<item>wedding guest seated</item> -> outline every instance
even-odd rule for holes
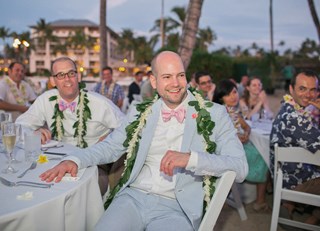
[[[216,85],[212,82],[212,78],[208,72],[204,71],[199,71],[195,73],[195,80],[198,87],[197,89],[202,93],[205,99],[211,101],[213,97],[214,92]]]
[[[81,148],[90,146],[102,140],[114,129],[120,126],[124,117],[123,113],[109,100],[103,96],[97,93],[85,91],[80,83],[81,79],[81,74],[77,70],[76,62],[67,57],[60,57],[52,62],[51,70],[52,74],[50,81],[55,88],[47,91],[38,97],[28,110],[17,118],[16,123],[20,124],[25,127],[35,130],[39,130],[42,136],[41,139],[43,144],[53,139],[71,144]],[[106,177],[104,177],[107,173],[100,168],[99,169],[101,176],[99,180],[104,182],[99,182],[103,193],[106,191],[108,184]]]
[[[101,81],[95,86],[94,91],[103,95],[109,99],[116,105],[120,108],[122,107],[125,96],[124,92],[122,88],[119,84],[115,83],[113,79],[113,71],[111,67],[107,66],[102,69],[102,72]]]
[[[270,108],[266,93],[265,92],[262,88],[262,84],[260,79],[256,77],[250,79],[244,91],[243,97],[241,98],[239,103],[240,105],[240,109],[245,119],[251,119],[252,115],[257,114],[259,114],[260,119],[261,118],[272,118],[273,114]]]
[[[250,126],[246,122],[242,116],[239,109],[239,95],[237,89],[236,84],[229,80],[221,80],[218,84],[215,90],[214,98],[213,102],[219,103],[225,106],[232,120],[234,125],[238,132],[238,136],[244,147],[249,167],[249,172],[246,180],[256,184],[257,197],[255,202],[253,205],[253,209],[258,212],[261,211],[270,211],[269,207],[266,201],[266,187],[268,167],[263,159],[261,155],[254,145],[249,141],[249,137],[251,130]]]
[[[204,100],[199,93],[187,91],[187,81],[183,63],[179,55],[170,51],[163,51],[152,60],[152,70],[151,83],[158,93],[152,102],[139,104],[136,111],[129,115],[127,123],[114,131],[103,141],[79,152],[74,152],[58,165],[40,175],[41,179],[48,182],[52,181],[59,182],[65,173],[69,173],[73,176],[77,173],[77,169],[100,163],[109,163],[114,161],[127,151],[127,158],[123,177],[118,185],[112,193],[106,204],[107,209],[96,226],[96,230],[145,230],[180,230],[189,231],[198,230],[205,209],[210,200],[212,185],[211,176],[219,177],[226,171],[231,170],[236,172],[236,182],[242,182],[246,175],[248,167],[242,145],[236,135],[236,131],[224,107]],[[198,119],[204,122],[197,125]],[[90,158],[93,154],[95,158]]]
[[[24,112],[28,110],[29,105],[37,98],[37,96],[32,88],[24,79],[25,72],[25,68],[23,64],[19,62],[12,62],[8,68],[8,75],[10,76],[6,76],[0,80],[0,110],[3,110],[12,113],[13,123],[19,115]]]
[[[297,74],[297,75],[292,78],[289,88],[290,95],[285,95],[279,112],[274,121],[271,133],[270,148],[270,160],[271,170],[274,170],[274,146],[276,142],[279,147],[301,147],[306,149],[313,153],[317,152],[320,148],[320,134],[319,125],[313,115],[308,109],[311,104],[320,110],[320,100],[317,99],[318,93],[317,91],[319,84],[317,76],[314,72],[308,70]],[[299,163],[287,163],[283,162],[281,166],[284,178],[283,187],[294,190],[320,195],[320,170],[317,166]],[[291,218],[296,206],[295,204],[284,200],[280,210],[280,216],[284,216],[287,218]],[[320,220],[320,208],[316,208],[306,222],[312,224],[319,224]]]

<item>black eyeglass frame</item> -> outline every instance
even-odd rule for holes
[[[75,70],[71,70],[66,73],[62,72],[60,72],[54,75],[51,75],[59,80],[61,80],[65,78],[66,76],[66,75],[70,78],[72,78],[76,77],[78,72]]]

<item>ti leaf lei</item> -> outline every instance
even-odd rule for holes
[[[136,106],[137,111],[140,112],[137,116],[137,119],[132,122],[126,127],[126,131],[127,137],[123,144],[127,149],[127,154],[126,159],[124,163],[125,167],[119,182],[111,192],[107,200],[104,205],[105,209],[107,209],[116,194],[121,188],[128,180],[134,165],[137,153],[139,148],[139,144],[141,137],[141,132],[144,127],[146,123],[146,119],[151,112],[151,107],[159,98],[157,93],[152,100],[146,100]],[[215,142],[210,140],[210,136],[215,125],[215,124],[211,119],[210,113],[206,110],[214,104],[204,100],[200,93],[195,90],[190,88],[191,93],[196,97],[196,101],[190,101],[189,105],[194,107],[198,114],[192,118],[196,118],[197,128],[198,135],[202,135],[206,143],[205,151],[211,154],[215,152],[216,146]],[[204,199],[204,211],[206,210],[212,196],[215,190],[214,185],[217,177],[209,176],[204,176],[203,182],[203,186],[205,194]]]
[[[89,103],[87,92],[84,88],[85,88],[85,83],[79,83],[79,87],[80,91],[77,109],[76,113],[78,120],[72,125],[75,130],[73,137],[77,138],[77,147],[84,148],[88,147],[88,145],[84,138],[87,133],[87,122],[91,117],[91,111],[88,105]],[[63,111],[60,112],[58,102],[59,97],[55,95],[50,97],[48,101],[56,101],[54,108],[54,114],[52,118],[54,121],[50,127],[52,132],[52,136],[57,138],[60,142],[64,133],[63,121],[64,117]]]

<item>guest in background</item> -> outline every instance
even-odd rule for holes
[[[190,81],[188,83],[188,87],[190,87],[196,89],[197,88],[197,84],[195,80],[195,74],[194,72],[191,76]]]
[[[135,73],[135,80],[129,85],[128,94],[129,101],[130,105],[131,103],[134,99],[134,95],[140,95],[141,85],[143,77],[143,72],[141,71],[139,71]]]
[[[150,99],[152,99],[155,91],[152,86],[150,80],[150,76],[152,75],[152,71],[148,71],[147,74],[147,80],[142,83],[141,90],[141,96],[143,100]]]
[[[288,93],[290,83],[295,74],[295,70],[294,66],[289,63],[289,61],[286,61],[285,65],[281,72],[285,80],[285,91],[287,91]]]
[[[0,80],[0,109],[12,113],[12,119],[13,121],[22,113],[28,110],[30,105],[37,97],[37,96],[31,86],[27,82],[23,80],[25,75],[25,68],[23,64],[18,62],[12,62],[8,68],[8,78],[7,76]]]
[[[250,79],[242,97],[239,102],[241,112],[242,112],[245,119],[251,119],[252,115],[257,114],[255,113],[259,114],[259,118],[272,118],[273,114],[270,108],[266,93],[265,92],[262,88],[262,84],[260,79],[256,77]]]
[[[255,203],[253,205],[253,209],[258,212],[263,211],[270,211],[269,207],[266,201],[266,193],[267,181],[268,167],[259,152],[255,147],[249,140],[251,129],[242,116],[238,107],[239,103],[239,96],[236,85],[232,81],[228,80],[221,80],[218,84],[215,90],[214,98],[213,102],[219,103],[225,106],[232,120],[234,125],[238,132],[238,137],[243,144],[246,155],[248,162],[249,168],[249,172],[246,180],[256,184],[257,195]]]
[[[242,97],[247,86],[249,81],[249,77],[246,75],[245,75],[241,77],[241,80],[237,87],[238,89],[238,93],[240,98]]]
[[[197,84],[198,88],[198,90],[202,92],[203,97],[207,100],[212,101],[213,96],[216,85],[212,82],[212,78],[208,72],[204,71],[199,71],[195,73],[195,80]]]
[[[306,149],[313,153],[317,152],[320,148],[320,134],[319,125],[311,112],[306,109],[311,104],[320,109],[320,101],[317,99],[319,82],[316,73],[308,70],[300,73],[294,76],[289,87],[290,95],[285,95],[280,110],[273,123],[270,139],[270,169],[274,171],[274,156],[275,154],[274,147],[277,142],[279,147],[301,147]],[[284,178],[283,185],[284,188],[320,195],[320,169],[314,165],[298,163],[288,163],[284,162],[281,166]],[[286,201],[281,205],[280,215],[292,218],[292,215],[295,208],[295,204],[291,202]],[[320,221],[320,208],[316,208],[306,222],[310,224],[318,224]]]
[[[96,86],[95,85],[94,91],[103,95],[109,99],[116,105],[120,108],[122,107],[125,96],[124,92],[122,88],[119,84],[115,83],[113,79],[113,71],[111,67],[107,66],[102,69],[101,83],[100,81]]]

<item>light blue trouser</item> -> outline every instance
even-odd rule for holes
[[[179,205],[176,200],[167,199],[163,197],[152,194],[148,194],[132,188],[127,188],[122,191],[120,195],[115,198],[98,222],[95,228],[96,231],[100,231],[104,230],[109,231],[141,231],[145,230],[150,231],[175,231],[179,230],[188,231],[194,230],[190,222]]]

